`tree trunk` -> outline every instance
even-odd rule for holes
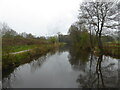
[[[99,36],[98,39],[98,46],[100,50],[100,53],[103,53],[103,46],[101,36]]]
[[[90,40],[91,50],[93,50],[93,42],[91,29],[91,24],[89,28],[90,32]]]

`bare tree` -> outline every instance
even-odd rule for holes
[[[10,30],[9,26],[5,23],[0,23],[0,36],[3,36],[6,32]]]
[[[79,19],[83,19],[82,18],[86,21],[86,24],[89,30],[90,34],[95,33],[97,38],[98,44],[98,46],[102,53],[103,47],[101,39],[102,35],[102,34],[106,29],[107,28],[113,28],[113,25],[115,29],[115,26],[119,26],[118,25],[111,23],[113,24],[108,26],[106,25],[112,21],[110,20],[114,20],[115,19],[111,19],[113,18],[112,15],[115,15],[111,13],[113,9],[114,5],[114,3],[112,2],[100,2],[96,1],[94,2],[83,2],[80,7],[80,12]],[[112,17],[110,18],[109,18],[110,16]]]

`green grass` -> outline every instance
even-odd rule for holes
[[[11,67],[15,67],[20,65],[21,64],[27,63],[28,62],[32,60],[34,59],[32,58],[40,57],[40,56],[45,54],[50,51],[54,51],[55,49],[59,48],[59,46],[63,44],[60,43],[55,43],[57,44],[45,44],[37,45],[33,46],[35,45],[31,46],[25,46],[17,47],[19,46],[14,47],[14,51],[16,52],[22,50],[24,50],[32,48],[32,50],[25,52],[17,54],[3,54],[2,57],[2,61],[3,61],[2,65],[3,69],[7,69]]]
[[[10,52],[17,52],[25,50],[32,49],[36,47],[36,45],[18,45],[16,46],[12,46],[4,47],[3,49],[3,53]]]
[[[120,59],[120,42],[105,42],[107,43],[103,43],[103,54],[109,56]],[[99,55],[100,53],[100,51],[98,47],[95,48],[95,53]]]
[[[29,49],[36,47],[33,45],[24,45],[22,46],[14,46],[9,48],[11,48],[11,52],[17,52]]]
[[[120,58],[120,42],[110,42],[108,43],[104,43],[104,54],[112,56],[118,58]]]
[[[37,47],[41,47],[45,46],[41,44],[39,45],[21,45],[11,46],[5,47],[3,48],[3,52],[8,52],[6,51],[11,52],[17,52],[30,49],[33,49]],[[60,45],[64,45],[64,43],[59,43],[58,42],[56,46],[58,46],[58,44]],[[50,45],[51,44],[46,45],[49,47]]]

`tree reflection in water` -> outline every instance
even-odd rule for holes
[[[118,87],[117,85],[118,81],[118,62],[117,60],[107,56],[105,56],[102,54],[98,56],[96,56],[92,53],[86,50],[81,50],[78,48],[76,48],[72,47],[69,52],[70,56],[69,54],[69,60],[71,64],[73,69],[80,71],[80,74],[77,80],[76,80],[79,84],[80,89],[81,87],[90,88],[99,88]]]
[[[15,87],[15,85],[18,85],[20,87],[21,84],[25,82],[28,82],[25,84],[29,85],[29,79],[32,81],[32,80],[35,82],[38,80],[37,82],[41,82],[40,81],[39,79],[44,77],[44,74],[37,72],[40,71],[41,71],[41,67],[43,64],[48,66],[47,68],[42,69],[43,71],[49,68],[48,64],[52,64],[50,66],[54,65],[55,63],[56,70],[60,70],[60,71],[56,71],[55,76],[56,77],[58,76],[57,80],[61,80],[61,75],[65,75],[70,76],[67,80],[67,78],[62,81],[61,81],[63,84],[64,85],[64,82],[69,81],[72,77],[72,79],[74,78],[75,79],[72,84],[70,83],[71,87],[72,86],[74,82],[76,86],[74,87],[87,88],[104,88],[108,87],[115,88],[119,86],[118,77],[118,60],[104,55],[95,56],[93,53],[86,50],[82,50],[79,48],[72,47],[67,49],[67,54],[61,53],[66,51],[66,50],[63,46],[62,50],[60,47],[59,51],[51,52],[44,56],[40,58],[22,66],[22,65],[15,69],[13,73],[10,74],[7,78],[3,79],[3,87]],[[62,68],[56,65],[56,64],[60,62],[57,61],[61,61],[61,59],[63,60],[62,64],[64,64]],[[47,81],[49,78],[49,72],[53,73],[54,72],[52,68],[48,73],[48,78],[45,78],[43,79]],[[53,54],[54,63],[49,60],[48,58],[52,56]],[[54,56],[55,53],[56,55],[62,57],[57,60],[56,59]],[[28,77],[28,79],[26,79],[26,75],[30,74],[30,77],[27,76]],[[45,62],[47,61],[51,62],[47,64],[43,63]],[[64,72],[65,67],[66,68],[68,68],[69,72],[67,70]],[[71,70],[73,74],[73,75],[69,75]],[[36,79],[35,81],[32,78],[34,77]],[[56,82],[52,84],[56,84],[58,82]],[[25,76],[25,77],[22,77],[22,75]],[[63,71],[62,73],[61,71],[62,69]],[[41,80],[43,83],[44,81]],[[68,67],[65,66],[68,65]],[[74,76],[73,76],[74,74],[76,75]],[[43,77],[41,77],[42,75],[43,75]],[[68,59],[67,57],[68,55]],[[65,63],[64,61],[65,59]],[[35,85],[37,84],[33,84]],[[67,58],[64,58],[65,57]],[[68,82],[67,83],[68,85]]]
[[[101,70],[101,64],[103,57],[102,53],[98,58],[97,64],[96,67],[96,73],[98,77],[98,88],[100,85],[100,81],[101,79],[102,87],[105,87],[103,79],[103,76]]]
[[[35,60],[30,63],[31,71],[31,72],[35,73],[34,72],[40,68],[42,64],[47,60],[45,59],[55,54],[57,52],[55,51],[52,52],[50,52],[43,56],[42,56],[36,60]]]
[[[2,87],[5,88],[12,88],[14,83],[15,83],[15,79],[16,80],[20,81],[16,83],[23,83],[22,80],[23,82],[22,78],[19,73],[21,72],[18,72],[22,70],[20,69],[24,67],[21,66],[23,65],[19,66],[19,68],[15,68],[15,69],[8,77],[3,79],[2,82],[3,82]],[[53,51],[49,53],[48,53],[45,55],[35,60],[34,60],[27,64],[27,63],[22,66],[28,65],[28,66],[30,69],[32,73],[33,73],[38,70],[41,66],[46,60],[46,58],[47,58],[55,54],[56,52],[57,51]]]

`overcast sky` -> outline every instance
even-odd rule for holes
[[[57,33],[58,32],[60,32],[67,35],[68,29],[72,23],[74,23],[77,19],[78,11],[80,3],[83,0],[0,0],[0,22],[5,22],[13,29],[18,32],[24,32],[31,33],[38,36],[47,35],[53,35]]]

